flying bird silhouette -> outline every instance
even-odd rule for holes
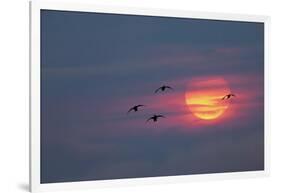
[[[154,120],[152,121],[157,122],[158,118],[165,118],[165,116],[161,115],[154,115],[152,116],[148,119],[145,121],[147,122],[151,120]]]
[[[139,109],[139,107],[143,107],[146,105],[136,105],[132,107],[128,110],[127,114],[131,112],[132,111],[137,112]]]
[[[235,97],[235,95],[233,94],[228,94],[224,96],[221,100],[230,99],[228,98]]]
[[[159,91],[163,91],[162,92],[166,90],[167,89],[173,90],[173,88],[169,86],[164,85],[155,90],[155,94],[156,93]]]

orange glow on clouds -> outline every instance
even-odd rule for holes
[[[216,119],[222,116],[226,110],[228,108],[229,104],[227,100],[221,100],[223,96],[230,93],[230,90],[226,82],[223,78],[212,78],[210,79],[194,79],[188,83],[188,89],[185,95],[185,102],[192,113],[194,115],[198,118],[205,120],[211,120]]]

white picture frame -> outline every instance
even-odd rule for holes
[[[30,1],[30,147],[30,192],[36,192],[58,190],[89,188],[112,187],[136,185],[173,183],[195,181],[242,178],[268,176],[269,174],[269,160],[270,124],[269,95],[270,91],[269,78],[269,32],[270,18],[266,16],[217,13],[197,12],[181,10],[174,10],[154,9],[134,7],[109,6],[87,3],[74,2],[36,1]],[[163,177],[157,177],[126,179],[106,180],[58,183],[40,184],[40,9],[72,11],[122,14],[135,15],[139,15],[160,16],[186,18],[233,21],[260,22],[264,23],[264,61],[265,103],[265,125],[264,129],[265,151],[265,167],[264,171],[239,172],[231,173],[207,174],[181,176]]]

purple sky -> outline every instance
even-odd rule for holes
[[[264,26],[260,23],[237,22],[120,15],[67,12],[43,10],[41,14],[41,143],[41,183],[63,182],[125,178],[226,172],[264,170],[264,61],[263,48]],[[212,80],[213,77],[220,77],[226,80],[230,90],[236,94],[225,114],[219,120],[207,121],[198,119],[189,110],[185,103],[185,93],[190,91],[190,81],[202,78]],[[162,113],[167,117],[156,123],[146,123],[145,120],[154,113]],[[171,85],[175,89],[166,93],[154,93],[155,89],[164,84]],[[146,104],[141,112],[127,114],[128,109],[135,104]]]

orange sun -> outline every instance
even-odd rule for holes
[[[205,120],[213,120],[218,118],[223,115],[227,108],[229,104],[227,100],[221,100],[226,94],[231,93],[226,81],[222,78],[216,78],[200,79],[194,79],[188,83],[188,89],[185,95],[185,101],[188,107],[193,114],[198,118]]]

